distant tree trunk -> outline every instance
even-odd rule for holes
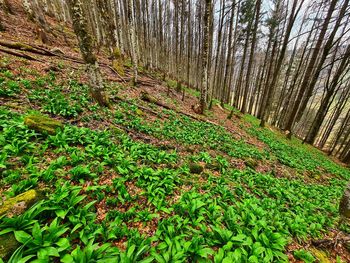
[[[188,41],[187,46],[188,44],[187,51],[187,86],[189,89],[190,83],[190,67],[192,44],[191,19],[191,0],[189,0],[188,3],[188,11],[187,32]],[[185,89],[183,89],[182,100],[183,102],[185,99]]]
[[[70,10],[71,15],[73,22],[73,28],[76,35],[78,39],[80,50],[83,58],[87,66],[87,72],[89,77],[90,83],[90,89],[92,96],[100,106],[108,106],[108,101],[104,93],[104,89],[102,77],[98,64],[96,57],[93,52],[92,47],[92,39],[88,31],[88,27],[86,17],[83,11],[82,0],[67,0]]]
[[[247,72],[246,75],[247,75],[244,92],[241,112],[244,114],[246,113],[247,109],[248,92],[249,88],[249,81],[252,67],[255,49],[256,47],[256,39],[259,21],[261,4],[261,0],[257,0],[255,8],[255,19],[254,26],[252,34],[252,40],[250,54],[247,68]]]
[[[226,65],[224,73],[223,88],[223,95],[221,101],[221,106],[223,107],[225,102],[226,103],[229,102],[225,100],[226,96],[227,93],[230,88],[229,85],[230,85],[229,80],[229,74],[231,66],[231,64],[232,58],[231,60],[232,54],[232,40],[233,32],[234,18],[235,4],[235,0],[232,3],[231,9],[231,13],[229,23],[229,29],[228,44],[227,49],[228,49],[226,61]]]
[[[215,62],[214,67],[214,74],[215,78],[212,78],[212,80],[210,84],[211,86],[211,100],[212,100],[214,96],[214,92],[217,88],[215,79],[216,80],[217,79],[218,71],[218,65],[220,57],[220,51],[222,40],[222,34],[224,15],[224,7],[225,5],[224,0],[221,0],[220,3],[220,13],[218,29],[217,40],[218,42],[216,46]],[[209,104],[212,105],[212,102]]]
[[[330,22],[331,18],[336,6],[337,0],[332,0],[329,6],[326,17],[323,23],[317,42],[313,50],[311,58],[307,67],[301,87],[299,91],[293,108],[286,126],[286,130],[288,131],[288,138],[291,138],[292,132],[292,128],[301,102],[303,98],[309,87],[309,84],[312,77],[312,73],[315,67],[316,62],[320,52],[322,44],[326,34],[328,26]]]
[[[279,53],[279,55],[276,66],[273,73],[272,80],[270,84],[266,89],[267,89],[267,98],[265,106],[263,113],[261,117],[261,121],[260,126],[263,127],[265,126],[265,122],[267,121],[274,93],[275,88],[280,72],[287,47],[289,41],[289,37],[294,24],[294,22],[300,9],[303,2],[302,1],[297,9],[297,0],[294,0],[290,16],[288,22],[287,28],[284,37],[281,50]]]
[[[322,101],[310,130],[305,140],[306,143],[313,144],[319,131],[322,124],[326,115],[329,104],[332,97],[335,91],[341,77],[349,63],[350,53],[350,45],[348,45],[347,49],[341,62],[333,78],[330,88],[326,90],[326,94]]]
[[[137,85],[138,77],[138,59],[136,41],[135,25],[134,12],[134,5],[133,0],[128,0],[128,14],[129,30],[130,44],[131,50],[131,54],[133,66],[134,75],[133,76],[132,85],[135,86]]]
[[[208,60],[209,38],[209,34],[210,34],[209,30],[212,12],[212,5],[211,0],[206,0],[205,3],[204,26],[204,39],[203,44],[202,65],[203,70],[202,75],[202,84],[200,98],[200,113],[203,114],[207,106],[207,102],[208,80]]]

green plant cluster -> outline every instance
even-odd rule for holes
[[[49,187],[47,198],[33,206],[22,215],[10,218],[5,216],[0,219],[0,235],[12,233],[21,245],[13,254],[9,262],[40,262],[57,260],[63,262],[272,262],[287,262],[284,250],[291,238],[305,239],[310,236],[317,237],[336,222],[336,201],[342,193],[343,185],[339,180],[328,186],[314,184],[306,185],[301,181],[275,178],[271,175],[261,174],[249,169],[244,171],[233,170],[225,156],[213,156],[204,151],[189,157],[187,161],[204,161],[209,168],[200,175],[194,176],[189,173],[188,162],[178,166],[179,157],[176,151],[166,151],[144,143],[136,142],[122,132],[115,130],[95,131],[90,129],[68,126],[54,135],[40,135],[23,126],[23,116],[1,107],[0,112],[0,145],[4,150],[1,157],[2,183],[7,188],[6,195],[12,196],[43,184]],[[198,143],[196,138],[181,137],[188,132],[185,126],[177,123],[183,130],[177,129],[172,138],[181,142]],[[99,218],[98,204],[106,202],[106,209],[104,218]],[[207,136],[208,140],[220,141],[221,137]],[[115,246],[120,240],[124,240],[125,248]],[[112,178],[110,183],[101,183],[106,176]],[[214,175],[213,171],[220,171],[220,176]]]
[[[297,139],[288,140],[267,129],[258,128],[254,123],[252,127],[248,129],[249,133],[255,136],[269,146],[272,153],[279,162],[285,165],[295,169],[302,173],[306,171],[310,172],[314,174],[327,173],[337,176],[339,178],[350,179],[350,171],[344,167],[330,160],[325,154],[314,148],[303,144]]]
[[[93,104],[88,95],[88,87],[77,82],[72,80],[65,86],[59,85],[55,83],[55,77],[56,76],[52,75],[48,77],[40,78],[36,79],[37,88],[30,90],[28,97],[30,101],[40,105],[43,112],[61,116],[67,118],[71,118],[76,117],[84,111],[82,110],[88,107],[86,106]],[[90,109],[95,109],[97,105],[93,105]]]
[[[165,117],[152,121],[146,120],[138,107],[122,102],[113,111],[100,109],[89,99],[87,87],[71,80],[65,85],[57,85],[54,73],[31,80],[21,79],[17,80],[8,72],[1,75],[0,83],[7,83],[11,81],[28,90],[28,98],[40,111],[69,119],[90,112],[82,122],[92,119],[102,120],[108,116],[119,126],[188,147],[200,149],[183,156],[173,148],[159,147],[133,140],[124,132],[112,126],[105,130],[97,130],[69,125],[57,131],[55,135],[43,135],[31,130],[23,124],[24,115],[0,106],[0,181],[3,196],[12,197],[31,189],[41,188],[47,196],[20,215],[11,217],[5,215],[0,218],[0,235],[13,234],[20,245],[7,262],[199,262],[287,262],[286,245],[293,240],[305,240],[319,237],[337,222],[337,204],[347,180],[350,178],[348,170],[333,162],[321,153],[294,140],[290,143],[269,130],[259,129],[255,120],[249,119],[252,125],[247,131],[265,143],[270,149],[262,150],[234,137],[224,129],[204,122],[196,121],[168,110],[158,113]],[[274,159],[301,172],[319,173],[326,172],[336,177],[329,180],[326,184],[306,183],[301,179],[276,178],[273,174],[258,173],[249,168],[243,171],[233,168],[231,161],[238,158],[264,161]],[[314,259],[310,252],[299,250],[294,253],[295,257],[305,261]],[[190,174],[190,166],[199,162],[203,170],[197,174]]]
[[[203,147],[221,151],[235,158],[247,158],[252,157],[256,159],[262,159],[269,158],[268,152],[264,150],[261,150],[245,142],[244,139],[238,140],[234,139],[233,136],[222,127],[215,126],[209,123],[197,121],[185,116],[176,115],[173,111],[165,110],[162,113],[169,116],[164,120],[157,120],[151,123],[145,120],[137,114],[138,108],[135,106],[124,103],[120,103],[120,111],[117,111],[115,115],[115,123],[124,125],[128,128],[134,129],[161,139],[172,139],[179,143],[186,145],[199,145]]]

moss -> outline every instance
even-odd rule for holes
[[[258,162],[255,160],[251,158],[248,159],[244,161],[246,162],[244,162],[246,166],[252,169],[254,169],[258,166]]]
[[[119,75],[124,76],[125,76],[125,72],[123,64],[119,59],[114,59],[112,63],[112,66],[113,68]]]
[[[9,234],[1,235],[0,238],[0,258],[4,260],[8,259],[14,251],[18,248],[20,244],[19,243],[15,238],[14,234],[12,233],[7,233]]]
[[[27,208],[28,208],[41,198],[41,194],[40,194],[35,190],[32,189],[7,200],[4,201],[0,206],[0,216],[4,215],[19,214],[25,210]]]
[[[327,254],[324,251],[316,249],[317,248],[311,248],[310,250],[317,260],[317,262],[324,263],[331,263],[331,262],[328,258]]]
[[[55,134],[57,128],[62,128],[63,124],[59,121],[49,118],[45,116],[41,115],[30,114],[25,117],[24,122],[29,128],[41,133]]]
[[[190,163],[189,165],[190,173],[194,174],[198,174],[202,173],[203,169],[204,168],[200,165],[195,163]]]
[[[139,116],[144,116],[145,115],[143,111],[139,109],[136,109],[135,113]]]
[[[114,48],[113,51],[113,55],[115,59],[123,58],[122,57],[122,55],[120,49],[116,48]]]
[[[148,93],[144,91],[142,91],[141,94],[141,100],[152,103],[157,103],[157,99]]]

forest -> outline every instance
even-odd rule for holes
[[[187,262],[241,263],[279,262],[350,263],[350,0],[35,0],[0,0],[0,263],[50,262],[79,263],[102,262],[148,263]]]

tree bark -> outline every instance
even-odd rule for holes
[[[102,77],[96,57],[93,52],[92,47],[92,39],[88,31],[88,27],[86,18],[83,12],[82,4],[82,0],[67,0],[70,9],[70,13],[73,21],[73,27],[74,31],[77,36],[81,53],[84,60],[87,66],[87,71],[89,75],[90,87],[90,91],[93,97],[99,105],[104,106],[109,106],[107,98],[104,92],[104,89]]]

